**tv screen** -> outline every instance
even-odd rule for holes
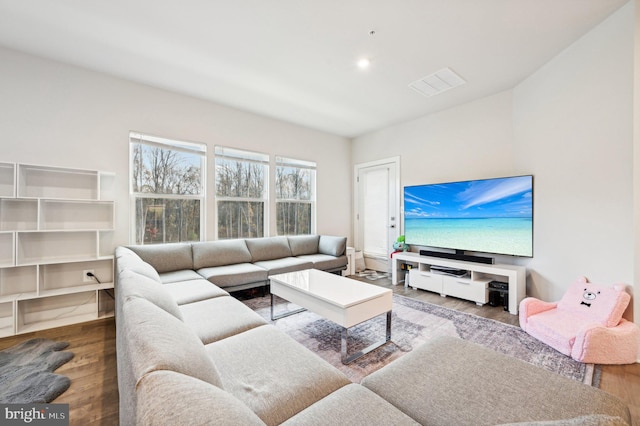
[[[528,257],[533,257],[533,175],[410,186],[404,188],[404,220],[405,240],[406,244],[458,250]]]

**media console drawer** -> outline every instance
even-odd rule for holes
[[[440,293],[442,293],[443,283],[443,275],[434,273],[421,271],[413,268],[410,272],[410,286],[415,289],[418,288],[424,290]]]
[[[488,301],[488,281],[476,281],[466,278],[461,278],[446,276],[442,276],[442,291],[444,294],[473,301],[480,304],[486,304]]]

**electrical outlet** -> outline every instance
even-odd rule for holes
[[[96,282],[94,278],[93,277],[88,275],[89,273],[94,274],[95,274],[95,270],[94,269],[91,269],[87,270],[83,270],[82,274],[83,280],[83,282],[90,283],[94,283]]]

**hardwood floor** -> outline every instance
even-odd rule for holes
[[[0,350],[35,337],[41,337],[70,342],[69,348],[75,355],[71,361],[60,368],[55,372],[69,376],[72,381],[71,387],[53,402],[70,404],[70,425],[99,425],[110,426],[118,424],[118,395],[116,366],[115,321],[111,318],[91,322],[0,339]],[[635,425],[640,426],[640,364],[619,366],[603,366],[600,384],[600,388],[619,397],[629,405]],[[478,306],[471,302],[450,297],[444,298],[434,293],[391,285],[390,280],[386,279],[371,281],[362,279],[363,281],[393,289],[394,293],[514,325],[518,325],[518,317],[505,312],[501,307]]]
[[[118,424],[118,395],[116,362],[115,323],[113,318],[109,318],[90,322],[31,333],[0,339],[0,350],[32,338],[41,337],[52,339],[58,341],[66,341],[70,343],[69,347],[65,349],[74,353],[74,359],[57,369],[56,373],[68,376],[71,380],[71,387],[52,403],[69,404],[70,425],[97,425],[112,426]]]

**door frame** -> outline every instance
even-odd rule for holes
[[[390,176],[391,184],[395,186],[395,200],[390,200],[390,203],[394,203],[397,209],[396,227],[398,236],[402,234],[402,230],[401,193],[401,179],[400,156],[391,157],[358,164],[354,164],[353,189],[353,212],[354,246],[356,250],[362,250],[363,238],[360,234],[359,217],[360,213],[359,196],[359,176],[361,169],[383,166],[391,164],[395,166],[395,176]]]

